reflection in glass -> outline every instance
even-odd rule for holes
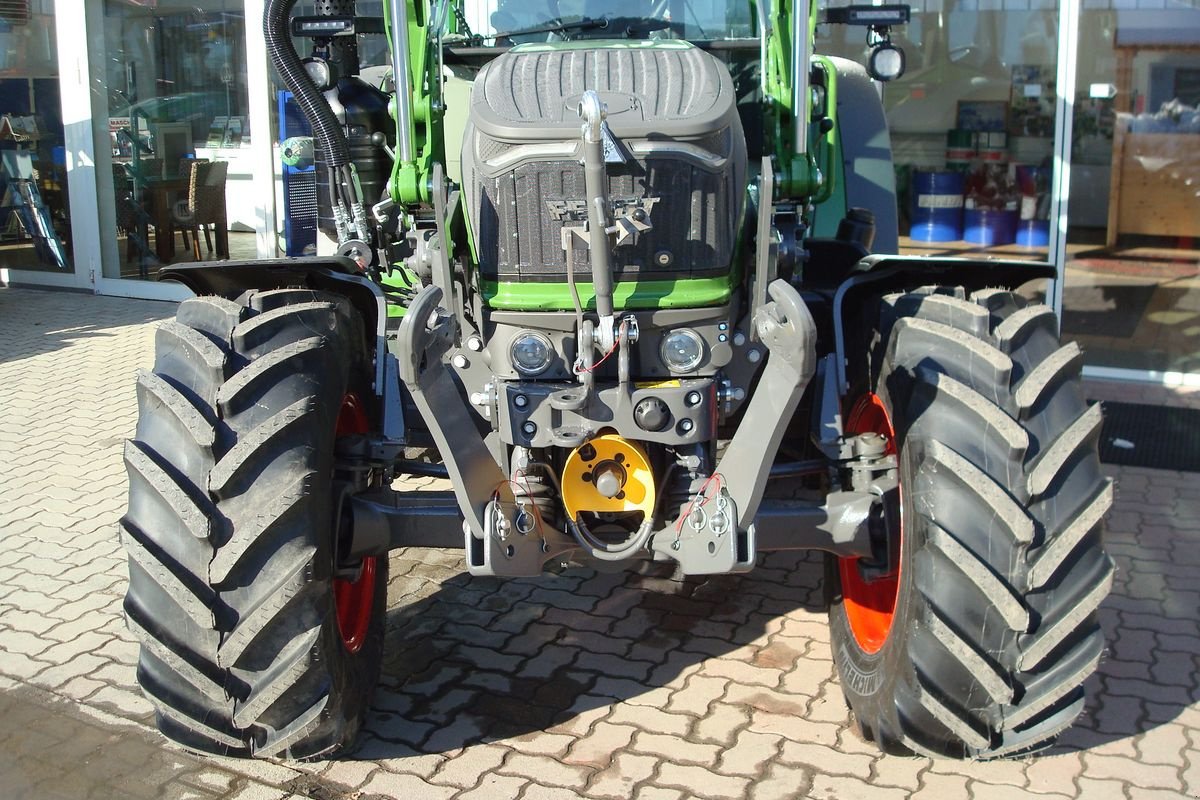
[[[906,74],[882,87],[895,162],[902,252],[910,254],[993,255],[1039,260],[1048,258],[1051,165],[1054,137],[1057,16],[1057,4],[987,4],[972,0],[926,0],[912,3],[911,23],[892,31],[892,41],[906,52]],[[831,25],[820,29],[818,51],[866,63],[868,50],[862,29]],[[845,5],[849,0],[835,0],[830,5]]]
[[[1082,11],[1072,149],[1072,173],[1063,321],[1064,335],[1083,345],[1088,365],[1173,373],[1200,373],[1200,204],[1200,11],[1193,4],[1167,1],[1166,8]]]
[[[116,264],[106,258],[105,273],[112,277],[153,278],[159,265],[185,260],[230,258],[232,248],[254,257],[254,234],[229,235],[231,223],[252,232],[255,214],[240,207],[227,187],[232,175],[250,175],[246,162],[250,137],[246,66],[244,5],[240,0],[209,0],[185,5],[104,0],[102,40],[92,45],[103,50],[104,68],[93,93],[93,106],[106,109],[108,141],[104,143],[111,155],[112,192],[117,244]]]
[[[22,9],[22,13],[8,11],[0,22],[0,268],[59,272],[70,271],[71,260],[70,216],[67,189],[64,127],[61,110],[54,17]]]

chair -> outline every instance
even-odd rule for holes
[[[178,196],[172,199],[172,222],[177,223],[182,219],[186,219],[188,215],[189,200],[188,193],[188,185],[190,181],[192,165],[198,163],[208,163],[208,159],[188,155],[180,158],[174,177],[184,179],[185,183]],[[177,229],[182,236],[184,249],[191,249],[189,242],[188,228],[173,224],[173,230]]]
[[[209,253],[213,252],[208,225],[226,225],[226,184],[229,162],[210,162],[196,160],[190,166],[187,206],[176,217],[180,228],[192,231],[193,254],[196,261],[200,261],[199,232],[203,228],[206,247]],[[229,258],[227,244],[223,252],[218,252],[218,258]],[[218,236],[218,244],[225,237]]]

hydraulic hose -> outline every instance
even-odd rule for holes
[[[288,27],[289,14],[298,0],[268,0],[264,15],[263,28],[267,50],[273,64],[312,127],[314,135],[322,148],[331,171],[350,164],[349,145],[339,122],[324,97],[313,84],[291,42]],[[331,185],[337,180],[331,175]]]

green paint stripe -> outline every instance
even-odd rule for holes
[[[713,306],[725,304],[731,297],[731,280],[729,276],[721,277],[650,281],[627,280],[618,282],[614,288],[614,306],[619,309],[673,308]],[[483,293],[489,306],[499,310],[536,311],[571,310],[573,306],[569,285],[565,282],[543,283],[524,283],[483,281]],[[590,310],[595,308],[593,285],[589,282],[576,282],[582,305]]]

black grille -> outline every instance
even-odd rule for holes
[[[707,171],[682,158],[648,158],[644,164],[610,165],[610,198],[618,211],[647,206],[646,200],[656,200],[650,211],[651,230],[639,236],[638,243],[616,247],[612,254],[616,277],[643,276],[665,279],[708,276],[725,273],[730,263],[736,234],[736,210],[729,205],[735,194],[727,184],[729,173]],[[494,178],[484,179],[479,214],[479,256],[482,272],[488,279],[517,279],[537,281],[562,281],[566,276],[566,255],[560,242],[563,225],[582,225],[584,193],[583,171],[575,161],[527,162]],[[585,281],[590,273],[590,259],[586,250],[575,252],[576,275]]]

